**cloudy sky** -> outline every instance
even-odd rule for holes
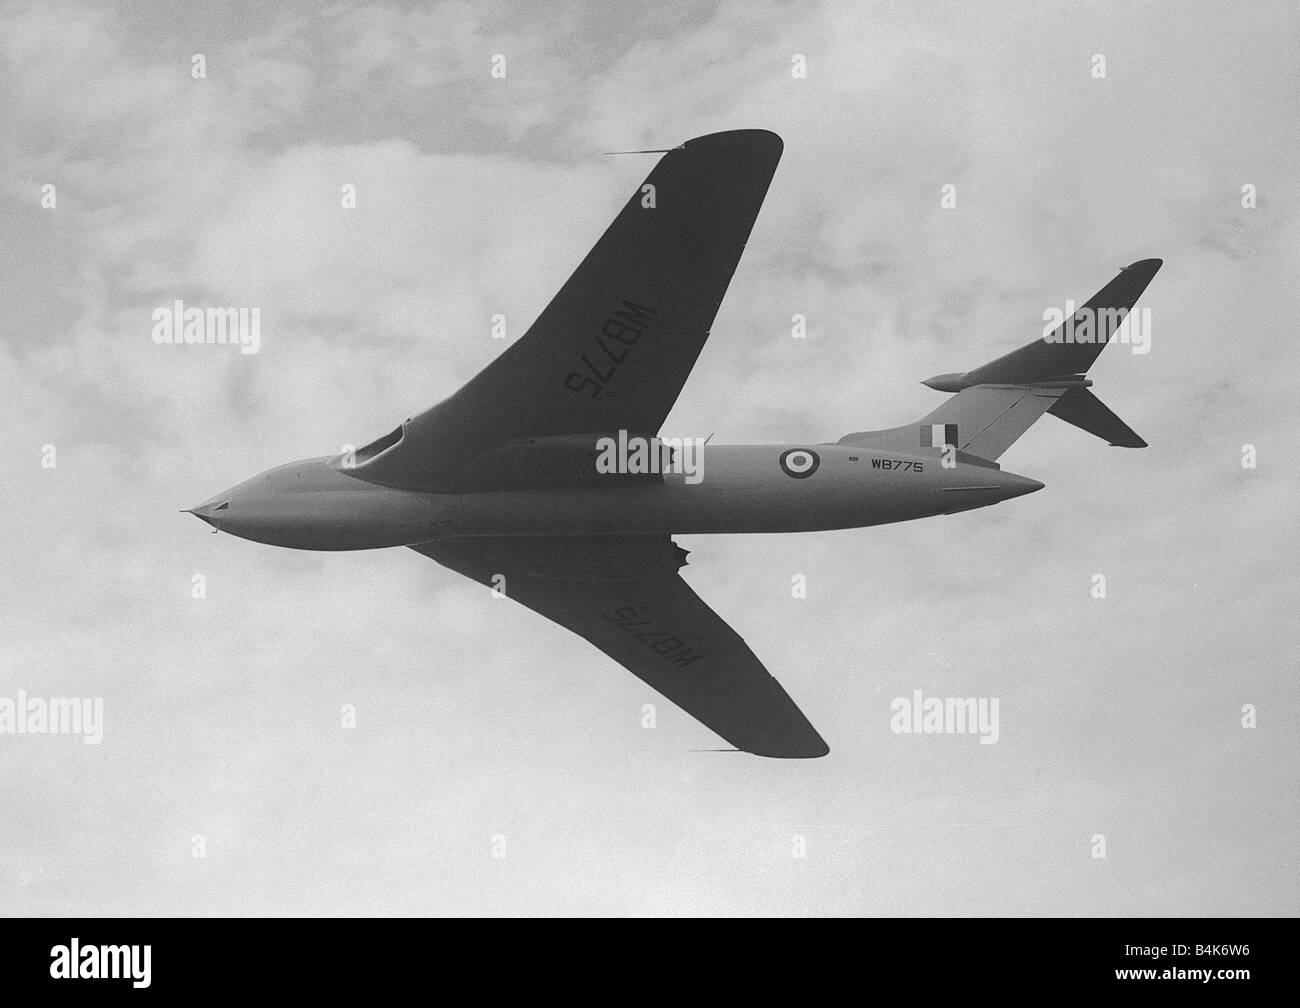
[[[0,914],[1284,914],[1300,909],[1296,491],[1300,230],[1297,226],[1300,13],[1289,4],[975,4],[448,4],[304,8],[257,3],[6,3],[0,21],[0,368],[6,473],[0,696],[103,697],[104,741],[0,734]],[[665,430],[728,442],[819,441],[914,420],[940,401],[919,379],[975,366],[1039,335],[1044,308],[1085,299],[1127,262],[1158,255],[1167,262],[1143,299],[1153,319],[1149,354],[1112,346],[1091,373],[1103,397],[1152,447],[1121,451],[1047,417],[1000,460],[1047,489],[985,511],[876,529],[783,536],[687,537],[690,583],[746,638],[832,746],[825,760],[783,762],[709,751],[719,740],[579,639],[405,549],[320,556],[219,536],[179,512],[269,466],[368,441],[454,391],[498,352],[491,316],[521,334],[650,168],[653,158],[598,156],[741,126],[777,130],[787,150],[712,337]],[[174,301],[261,308],[261,352],[153,343],[151,312]],[[1000,741],[891,733],[890,703],[913,692],[1000,699]],[[792,315],[807,316],[808,339],[790,339]],[[642,728],[642,704],[658,702],[656,728]],[[808,598],[790,598],[793,574],[808,578]]]

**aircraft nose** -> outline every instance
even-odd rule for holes
[[[182,509],[182,513],[191,513],[216,529],[221,527],[220,521],[224,514],[229,508],[229,499],[219,496],[189,509]]]

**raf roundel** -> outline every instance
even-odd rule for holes
[[[803,479],[812,476],[820,465],[820,459],[816,452],[805,449],[793,449],[785,452],[781,455],[779,460],[782,470],[789,476],[796,479]]]

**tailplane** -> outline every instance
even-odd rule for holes
[[[1120,447],[1146,447],[1146,443],[1089,390],[1092,382],[1084,376],[1105,345],[1112,340],[1137,300],[1163,263],[1158,259],[1146,259],[1130,265],[1050,334],[973,370],[936,376],[923,383],[936,390],[955,393],[942,406],[913,424],[882,431],[853,433],[837,443],[908,450],[951,445],[961,454],[994,461],[1046,412]]]
[[[1147,443],[1116,415],[1087,388],[1070,388],[1048,409],[1049,413],[1087,432],[1105,440],[1112,446],[1139,448],[1147,447]]]

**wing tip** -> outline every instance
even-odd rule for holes
[[[1160,258],[1148,258],[1133,262],[1126,266],[1120,267],[1120,272],[1135,271],[1152,277],[1160,270],[1164,263],[1164,260]]]
[[[760,757],[778,759],[814,759],[826,756],[830,751],[828,744],[818,735],[814,734],[811,738],[782,740],[784,744],[773,745],[769,744],[758,747],[742,747],[743,751]]]
[[[687,150],[709,147],[719,148],[728,147],[742,147],[751,149],[755,154],[766,154],[779,157],[784,148],[784,143],[779,134],[769,130],[757,128],[720,131],[703,135],[689,139],[681,146]]]

